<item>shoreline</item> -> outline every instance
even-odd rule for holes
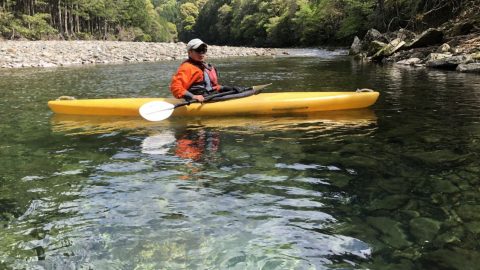
[[[359,60],[387,64],[391,64],[403,66],[422,67],[455,71],[467,73],[480,73],[480,32],[475,32],[459,35],[452,35],[450,30],[440,27],[438,28],[430,28],[419,34],[403,29],[393,32],[382,33],[373,28],[368,31],[362,39],[355,37],[350,49],[350,54]]]
[[[186,58],[186,44],[182,42],[171,43],[136,42],[114,41],[0,41],[0,69],[7,68],[17,68],[40,67],[44,68],[53,67],[61,67],[85,65],[100,64],[112,64],[165,61],[182,59]],[[243,47],[221,46],[209,45],[208,58],[212,59],[219,58],[249,56],[274,56],[285,54],[283,50],[272,48],[261,48]]]

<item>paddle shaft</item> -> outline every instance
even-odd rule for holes
[[[205,97],[204,102],[207,102],[212,99],[217,97],[221,97],[226,95],[238,93],[236,91],[232,90],[233,91],[229,91],[213,94],[206,96]],[[182,106],[189,105],[192,103],[197,103],[200,101],[196,100],[189,100],[191,101],[187,101],[180,103],[176,104],[173,109],[175,109]]]

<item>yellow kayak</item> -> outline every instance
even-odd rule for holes
[[[343,110],[365,108],[374,104],[378,98],[379,92],[294,92],[272,93],[262,93],[242,98],[234,99],[224,101],[198,104],[200,103],[193,103],[187,106],[180,107],[174,110],[173,116],[221,116],[244,115],[263,115],[307,113],[325,111]],[[177,104],[184,101],[172,98],[114,98],[112,99],[89,99],[57,100],[49,101],[48,105],[52,111],[59,114],[82,115],[136,116],[140,116],[139,109],[142,105],[152,101],[164,101],[173,104]]]

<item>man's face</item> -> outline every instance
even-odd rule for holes
[[[190,50],[188,53],[189,57],[196,61],[200,61],[200,62],[205,60],[207,51],[207,46],[203,44],[196,49]]]

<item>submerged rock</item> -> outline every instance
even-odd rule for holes
[[[476,220],[480,220],[480,205],[462,205],[458,208],[457,212],[458,216],[464,220],[471,220],[475,221]]]
[[[449,194],[459,192],[460,190],[457,186],[450,181],[442,179],[437,179],[432,183],[433,187],[433,191],[437,193],[445,193]]]
[[[426,269],[439,269],[462,270],[472,270],[477,269],[480,264],[480,252],[473,250],[469,250],[458,248],[444,248],[446,249],[441,249],[428,253],[424,254],[421,259],[422,263]]]
[[[371,202],[368,207],[369,210],[395,210],[400,208],[408,202],[409,197],[405,195],[391,195],[387,196],[384,196],[386,197],[376,199]]]
[[[409,152],[405,153],[406,157],[416,160],[431,166],[437,165],[439,166],[448,165],[452,165],[460,163],[466,160],[466,155],[459,155],[455,153],[450,150],[435,150],[437,151],[423,152]]]
[[[420,242],[427,242],[431,241],[435,238],[439,231],[441,227],[441,223],[435,220],[428,218],[422,217],[418,217],[420,218],[415,218],[411,220],[409,224],[410,226],[410,233]]]
[[[405,248],[410,246],[412,244],[408,240],[402,228],[400,223],[396,221],[386,217],[370,217],[366,220],[371,226],[380,231],[381,235],[379,237],[384,243],[392,247],[397,248]]]

